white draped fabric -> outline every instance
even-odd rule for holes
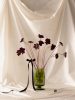
[[[53,58],[51,59],[47,65],[46,70],[46,86],[49,88],[67,88],[71,87],[75,88],[75,44],[75,0],[31,0],[0,0],[0,83],[4,85],[7,85],[17,87],[21,89],[26,86],[27,80],[27,64],[26,59],[28,56],[29,55],[17,57],[16,52],[16,51],[21,45],[19,42],[22,37],[24,37],[25,41],[32,40],[37,40],[37,35],[42,33],[44,35],[47,37],[51,38],[51,39],[53,43],[57,43],[61,40],[64,44],[64,48],[60,51],[67,51],[68,55],[66,59],[65,59],[62,57],[59,58],[61,59],[56,60]],[[31,89],[31,85],[30,83],[30,87]],[[25,45],[24,43],[23,46]],[[7,99],[2,99],[5,100]]]

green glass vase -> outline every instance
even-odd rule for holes
[[[34,84],[36,88],[36,90],[44,90],[43,86],[45,85],[45,73],[44,68],[38,68],[34,69]]]

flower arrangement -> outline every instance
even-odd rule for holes
[[[55,59],[58,59],[60,55],[65,57],[66,59],[67,55],[67,52],[61,53],[56,52],[55,54],[55,52],[58,47],[63,46],[63,43],[61,42],[58,43],[58,45],[56,45],[52,43],[51,44],[51,39],[49,38],[45,38],[44,35],[38,34],[38,39],[40,39],[36,42],[38,43],[36,43],[32,41],[25,42],[23,37],[20,42],[20,43],[24,42],[27,47],[28,48],[21,47],[16,51],[18,52],[16,52],[19,57],[20,55],[25,53],[26,50],[28,54],[31,59],[35,58],[33,59],[35,59],[34,66],[37,68],[45,68],[47,64],[50,59],[50,58],[55,57]],[[48,54],[46,58],[46,56],[47,52]]]
[[[27,52],[30,58],[26,60],[32,63],[32,67],[33,65],[35,70],[34,72],[34,76],[32,71],[32,76],[33,86],[35,89],[34,85],[37,86],[37,90],[42,90],[42,88],[41,87],[45,85],[45,74],[44,70],[47,65],[47,64],[50,59],[50,58],[55,57],[53,58],[58,59],[60,55],[65,57],[66,59],[67,55],[67,52],[61,53],[56,52],[58,51],[57,48],[61,46],[62,47],[63,47],[63,43],[61,42],[60,42],[56,45],[52,43],[51,44],[51,39],[49,38],[45,38],[44,35],[38,34],[38,41],[36,42],[31,41],[25,42],[23,37],[20,42],[21,44],[22,42],[26,44],[24,45],[27,47],[23,48],[25,47],[21,47],[16,51],[18,52],[16,52],[19,57],[21,54],[25,54],[25,52]]]

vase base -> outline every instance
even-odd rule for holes
[[[44,88],[38,89],[36,87],[36,90],[46,90]]]
[[[41,86],[36,86],[36,90],[44,90],[46,89]]]

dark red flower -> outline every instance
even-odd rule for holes
[[[45,40],[46,45],[50,44],[50,39],[48,38],[46,39]]]
[[[58,59],[59,55],[57,54],[59,53],[55,54],[55,58]]]
[[[34,43],[34,48],[37,49],[39,49],[39,44],[37,42],[35,45]]]
[[[24,42],[24,38],[22,38],[20,42]]]
[[[28,41],[28,43],[33,43],[33,41]]]
[[[44,38],[44,36],[40,34],[37,36],[40,38]]]
[[[67,52],[64,52],[63,54],[66,59],[67,56]]]
[[[19,57],[20,55],[25,53],[25,48],[21,47],[18,51],[17,49],[17,52],[16,52]]]
[[[62,47],[63,45],[63,43],[61,42],[59,42]]]
[[[51,46],[51,50],[54,50],[56,46],[57,45],[52,44]]]
[[[41,46],[45,43],[44,42],[40,40],[41,41],[38,41],[40,46]]]

